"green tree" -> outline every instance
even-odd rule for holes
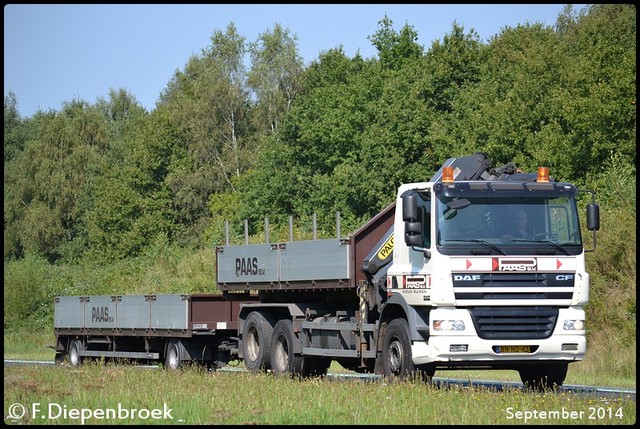
[[[281,116],[289,111],[294,98],[300,90],[303,62],[297,50],[297,35],[291,35],[288,29],[283,29],[280,24],[276,24],[272,31],[268,30],[258,36],[258,40],[248,45],[251,58],[251,69],[248,74],[247,83],[258,99],[253,113],[258,120],[257,130],[273,130],[277,129]]]
[[[452,101],[456,107],[446,118],[448,139],[453,152],[452,156],[479,151],[489,153],[498,164],[513,161],[526,170],[535,169],[539,163],[553,167],[540,149],[542,142],[554,140],[553,131],[556,122],[550,105],[552,101],[550,96],[558,84],[559,59],[556,55],[557,38],[552,28],[536,24],[504,29],[499,37],[494,37],[488,46],[482,50],[482,61],[478,71],[479,79],[469,80],[469,84]],[[441,159],[448,158],[442,153]]]
[[[215,193],[235,190],[235,181],[247,167],[254,140],[247,137],[250,133],[248,109],[250,105],[243,57],[246,51],[244,40],[237,32],[236,28],[231,22],[224,33],[216,29],[211,37],[211,44],[202,51],[201,55],[191,57],[183,71],[177,71],[161,97],[158,109],[162,108],[167,133],[172,135],[178,145],[171,160],[165,181],[170,193],[174,209],[177,213],[177,223],[182,227],[176,237],[181,237],[181,243],[200,243],[211,216],[208,206],[210,196]]]
[[[6,168],[5,175],[6,185],[10,188],[8,200],[5,196],[5,230],[13,230],[12,239],[22,254],[31,253],[44,256],[53,261],[62,256],[64,245],[75,238],[77,225],[81,215],[78,210],[78,202],[90,177],[90,166],[108,147],[106,128],[97,110],[84,102],[76,100],[64,104],[62,112],[38,112],[32,120],[35,134],[26,144],[25,148]]]
[[[513,161],[529,172],[541,165],[550,166],[555,177],[578,182],[584,181],[588,174],[601,168],[612,153],[619,152],[635,164],[635,16],[633,7],[619,6],[593,8],[576,18],[567,12],[558,18],[557,30],[538,24],[506,28],[483,49],[479,80],[466,88],[454,99],[455,109],[432,129],[432,135],[437,135],[452,156],[477,151],[487,152],[499,163]]]
[[[24,126],[24,122],[19,113],[17,108],[18,104],[17,99],[14,92],[10,91],[4,98],[4,162],[5,164],[13,159],[19,152],[23,150],[25,143]]]
[[[18,199],[19,190],[16,185],[20,180],[20,169],[16,170],[17,163],[16,159],[23,152],[29,138],[29,132],[32,121],[21,119],[17,107],[17,98],[11,90],[8,95],[4,97],[4,150],[3,179],[4,191],[3,195],[4,205],[4,259],[18,257],[24,253],[20,242],[19,233],[15,228],[15,222],[21,216],[22,206],[15,204]]]
[[[336,202],[345,200],[332,185],[336,183],[332,177],[334,169],[345,161],[349,153],[359,151],[362,133],[371,119],[366,106],[371,93],[375,93],[373,76],[366,72],[369,66],[362,58],[348,59],[339,48],[324,53],[304,72],[300,98],[296,99],[287,115],[259,152],[254,168],[241,181],[240,198],[243,203],[240,214],[258,226],[265,216],[286,222],[286,216],[291,215],[302,218],[318,212],[320,228],[327,229],[334,228]]]
[[[558,20],[565,24],[559,38],[557,57],[562,59],[558,88],[553,95],[553,111],[562,121],[561,125],[567,144],[558,154],[563,157],[569,177],[586,178],[584,165],[589,165],[591,171],[602,171],[612,155],[619,154],[628,164],[636,166],[636,6],[629,4],[599,4],[590,6],[588,11],[575,17],[575,23],[571,23],[572,16],[569,8]]]
[[[160,114],[148,115],[132,95],[123,90],[111,90],[108,100],[102,99],[98,100],[98,107],[109,129],[110,139],[110,150],[94,165],[95,177],[82,201],[84,211],[82,237],[87,248],[87,256],[95,260],[106,261],[141,255],[145,249],[155,244],[158,237],[165,240],[170,236],[174,218],[168,191],[164,182],[174,146],[167,138],[163,138],[163,130],[158,119]]]
[[[380,63],[383,68],[394,69],[401,68],[404,62],[418,58],[423,55],[423,47],[416,43],[418,36],[417,32],[412,27],[406,24],[401,28],[400,32],[393,31],[393,22],[387,15],[378,23],[379,27],[376,33],[367,37],[377,49]]]

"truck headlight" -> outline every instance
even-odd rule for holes
[[[465,331],[465,325],[462,320],[433,320],[433,327],[434,331]]]
[[[565,320],[563,325],[563,329],[569,331],[580,331],[584,330],[585,326],[584,320]]]

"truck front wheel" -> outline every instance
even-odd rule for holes
[[[396,379],[403,380],[413,376],[419,377],[423,381],[427,381],[433,376],[435,369],[430,366],[426,366],[416,367],[413,362],[411,351],[411,343],[409,335],[409,327],[406,319],[394,319],[387,326],[384,337],[381,356],[384,376],[390,379]]]
[[[272,321],[266,316],[258,312],[254,311],[248,315],[243,327],[242,344],[243,360],[248,371],[256,371],[267,370],[271,368],[271,344],[274,327]]]

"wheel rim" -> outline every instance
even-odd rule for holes
[[[272,363],[274,371],[278,373],[284,373],[287,369],[289,359],[287,342],[284,336],[279,336],[276,342],[275,346],[274,355],[275,361]]]
[[[253,327],[248,331],[247,342],[247,347],[246,352],[250,361],[255,362],[258,358],[260,351],[259,337],[258,336],[255,327]]]
[[[77,344],[74,343],[71,348],[69,353],[69,357],[70,365],[73,367],[79,366],[80,360]]]
[[[169,350],[167,360],[167,365],[169,369],[177,369],[179,364],[178,356],[177,351],[177,347],[174,345],[172,345]]]
[[[389,345],[388,356],[389,368],[391,372],[395,375],[399,375],[402,369],[403,353],[402,345],[400,343],[398,339],[394,339]]]

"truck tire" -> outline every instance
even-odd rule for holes
[[[520,367],[519,370],[520,377],[525,389],[529,389],[538,391],[551,390],[561,386],[565,380],[568,368],[568,363],[564,362],[558,363],[550,363],[535,365],[529,365]]]
[[[244,363],[247,370],[255,372],[261,371],[265,371],[271,368],[271,344],[274,327],[270,317],[262,314],[256,311],[252,311],[248,316],[244,324],[242,336],[242,350]]]
[[[172,341],[174,340],[168,342],[165,357],[165,362],[164,366],[165,370],[174,371],[181,369],[183,363],[182,359],[183,355],[182,350],[182,344],[178,341]]]
[[[290,320],[284,319],[277,322],[274,328],[273,333],[271,347],[271,366],[273,374],[277,376],[288,374],[293,377],[301,377],[304,359],[300,356],[294,355],[294,343],[297,339],[293,330],[293,325]]]
[[[406,319],[394,319],[387,326],[384,337],[381,356],[384,376],[389,379],[405,380],[411,377],[417,377],[423,381],[429,381],[435,372],[435,367],[431,366],[424,366],[416,367],[413,362],[411,351],[411,343],[409,335],[409,327]]]
[[[79,353],[83,348],[82,342],[78,340],[74,340],[70,342],[69,353],[69,363],[72,368],[79,367],[82,363],[83,358]]]

